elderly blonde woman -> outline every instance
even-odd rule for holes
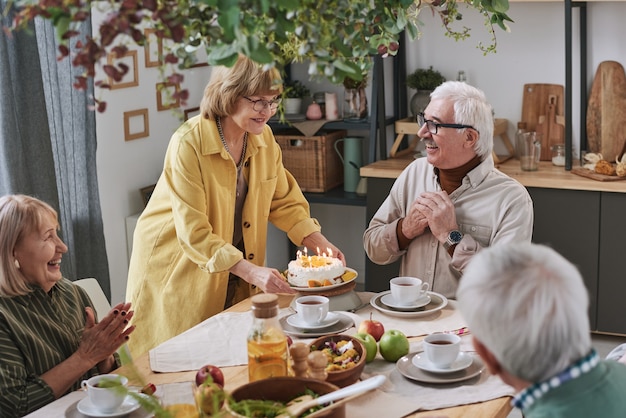
[[[43,406],[68,392],[79,388],[81,380],[102,373],[108,373],[119,366],[113,353],[128,340],[134,328],[127,325],[133,314],[128,303],[121,303],[115,306],[107,316],[96,323],[94,307],[85,291],[61,276],[60,265],[67,248],[57,234],[59,227],[56,211],[47,204],[35,198],[23,195],[7,195],[0,198],[0,414],[3,418],[20,417]]]
[[[503,381],[519,391],[512,401],[513,405],[520,408],[525,418],[585,418],[599,416],[606,418],[621,418],[625,416],[624,399],[626,392],[626,365],[611,360],[600,360],[591,345],[588,315],[588,294],[580,274],[575,266],[549,247],[527,243],[523,244],[501,244],[482,251],[474,257],[467,268],[457,291],[459,307],[472,332],[474,345],[491,373],[500,376]]]
[[[232,68],[218,67],[213,69],[200,106],[201,114],[185,122],[173,135],[166,153],[163,171],[147,206],[139,219],[135,230],[128,278],[127,297],[133,303],[136,313],[134,320],[139,329],[130,343],[132,355],[138,355],[210,317],[259,290],[274,293],[294,293],[276,268],[264,267],[268,221],[285,232],[295,245],[303,245],[313,251],[329,249],[345,262],[343,254],[322,235],[318,222],[310,216],[309,206],[294,178],[283,166],[281,150],[266,122],[276,113],[280,100],[282,81],[277,69],[265,69],[247,58],[241,56]]]

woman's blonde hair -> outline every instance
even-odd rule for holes
[[[221,66],[213,68],[210,80],[205,88],[200,107],[200,111],[204,118],[212,120],[232,114],[235,110],[237,100],[243,96],[268,95],[281,95],[283,90],[283,82],[279,71],[273,67],[267,69],[244,56],[240,56],[232,68]]]
[[[7,195],[0,197],[0,296],[7,297],[25,295],[31,291],[23,275],[15,264],[14,250],[20,239],[34,230],[40,228],[45,215],[50,215],[57,219],[57,212],[48,204],[33,197],[17,194],[15,195]]]

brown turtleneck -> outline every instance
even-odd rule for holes
[[[479,165],[481,161],[478,155],[465,164],[456,168],[450,169],[439,169],[435,167],[435,173],[441,186],[449,195],[461,185],[464,177],[473,169]],[[402,249],[406,249],[412,240],[408,238],[402,233],[402,227],[403,217],[397,224],[396,231],[398,240],[399,248]],[[452,252],[455,250],[451,247]]]
[[[480,164],[480,158],[477,154],[475,157],[463,165],[452,169],[441,169],[435,168],[435,172],[438,176],[438,180],[443,190],[445,190],[449,195],[461,185],[463,179],[469,172]]]

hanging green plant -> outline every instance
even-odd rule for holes
[[[183,79],[178,70],[187,68],[195,62],[196,48],[205,48],[208,64],[232,66],[240,53],[261,64],[282,67],[295,61],[308,61],[310,77],[324,77],[339,85],[346,78],[361,80],[371,69],[373,55],[396,55],[399,48],[400,36],[404,31],[411,40],[419,38],[422,25],[419,19],[421,11],[426,10],[440,17],[447,35],[459,40],[469,37],[469,28],[455,29],[456,24],[462,20],[459,4],[484,16],[484,25],[491,36],[491,45],[478,45],[486,53],[496,51],[495,26],[507,31],[509,0],[394,0],[382,1],[360,0],[335,0],[323,2],[316,0],[286,0],[274,2],[251,0],[70,0],[8,0],[5,10],[14,15],[12,28],[26,28],[33,19],[41,17],[52,22],[62,43],[59,49],[59,58],[71,57],[72,65],[83,67],[86,72],[75,81],[75,88],[86,89],[87,78],[94,77],[96,65],[101,65],[105,73],[118,82],[128,70],[127,66],[103,64],[109,52],[122,56],[132,45],[143,46],[146,41],[144,29],[152,28],[168,49],[164,55],[165,77]],[[69,41],[78,37],[77,26],[90,18],[93,7],[106,15],[94,36],[76,42],[70,53]],[[181,89],[175,96],[184,101],[189,93]],[[95,84],[102,88],[110,88],[106,82],[99,80]]]

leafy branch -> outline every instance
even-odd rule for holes
[[[156,36],[167,42],[167,52],[164,56],[164,64],[173,67],[167,81],[182,81],[183,77],[178,71],[195,64],[197,48],[206,49],[208,64],[232,66],[240,53],[263,65],[283,67],[297,61],[309,61],[308,76],[328,79],[339,85],[347,78],[358,81],[366,77],[373,65],[372,56],[378,54],[385,56],[397,54],[401,33],[406,32],[410,40],[420,38],[422,23],[418,20],[420,11],[427,9],[440,16],[447,35],[459,40],[469,37],[469,28],[453,29],[454,24],[463,19],[457,3],[464,4],[485,16],[485,26],[492,37],[490,45],[478,45],[486,53],[496,51],[495,25],[508,32],[506,21],[513,21],[507,16],[508,0],[343,0],[280,0],[272,2],[263,0],[8,0],[7,10],[16,11],[11,30],[25,28],[36,16],[50,20],[55,27],[60,40],[59,57],[71,59],[73,66],[84,68],[84,73],[76,78],[74,88],[85,89],[89,78],[95,78],[97,65],[110,53],[122,57],[131,45],[143,46],[146,42],[144,28],[156,29]],[[78,27],[91,16],[92,8],[102,9],[106,16],[94,37],[78,38]],[[125,63],[114,65],[102,64],[103,73],[115,81],[120,81],[129,70]],[[189,95],[186,89],[174,93],[183,103]],[[107,82],[100,80],[95,82],[100,88],[110,88]],[[97,101],[99,111],[104,111],[106,105]],[[77,41],[70,50],[69,41],[73,39]]]

